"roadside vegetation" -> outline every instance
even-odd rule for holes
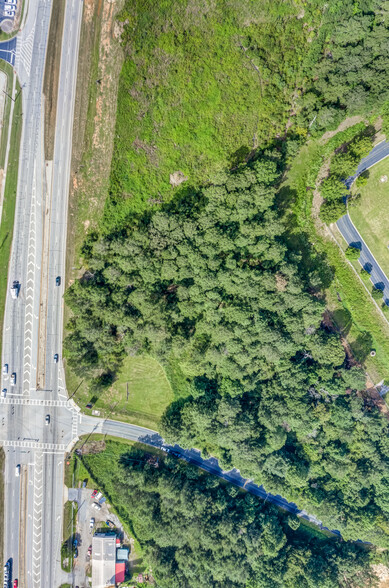
[[[116,443],[107,443],[105,451],[82,457],[85,463],[94,473],[96,479],[111,503],[120,511],[121,518],[131,526],[159,586],[172,588],[186,586],[195,588],[212,586],[216,587],[249,586],[253,588],[268,586],[271,577],[273,586],[297,585],[334,586],[351,584],[363,587],[373,586],[375,579],[369,564],[376,557],[375,553],[350,543],[324,538],[318,539],[302,526],[298,518],[284,513],[273,506],[188,464],[170,457],[159,458],[157,463],[141,450]]]
[[[2,333],[8,275],[8,266],[11,249],[13,232],[15,211],[19,158],[20,142],[22,127],[22,100],[20,94],[14,105],[11,134],[9,155],[4,192],[3,208],[0,226],[0,333]],[[17,82],[16,87],[17,94],[20,92],[20,86]],[[7,134],[9,129],[3,128],[2,133]],[[2,335],[0,336],[0,356],[1,354]],[[7,85],[10,87],[11,83]]]
[[[78,507],[77,503],[68,501],[64,504],[63,533],[63,542],[61,548],[61,566],[64,571],[69,572],[72,570],[74,558],[74,541],[76,534],[77,513]]]

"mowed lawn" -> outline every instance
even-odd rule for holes
[[[142,357],[128,357],[124,362],[123,367],[117,379],[110,388],[96,393],[90,392],[86,382],[77,382],[67,369],[67,383],[70,396],[74,392],[74,399],[85,413],[92,414],[92,410],[86,408],[86,404],[92,402],[94,410],[100,411],[100,416],[128,422],[142,426],[151,428],[155,430],[158,426],[159,420],[165,409],[173,401],[173,392],[162,366],[155,360],[147,355]]]
[[[369,169],[369,178],[367,184],[360,188],[353,186],[353,193],[359,192],[362,195],[355,205],[349,206],[349,213],[352,220],[367,245],[385,273],[389,277],[389,167],[389,157]],[[382,182],[380,179],[387,175],[387,181]]]

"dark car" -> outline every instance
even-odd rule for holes
[[[60,286],[61,282],[61,278],[62,277],[58,276],[56,278],[56,286]]]

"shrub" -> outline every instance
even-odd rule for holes
[[[383,290],[374,286],[373,285],[372,291],[372,295],[375,301],[376,300],[381,300],[383,296]]]
[[[352,246],[348,246],[345,252],[346,257],[350,260],[355,261],[359,259],[360,255],[361,252],[359,248]]]

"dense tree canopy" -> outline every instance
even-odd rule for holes
[[[347,368],[344,350],[337,336],[320,326],[324,305],[319,295],[320,280],[314,266],[310,274],[302,276],[299,269],[300,256],[286,246],[283,223],[274,204],[281,163],[278,151],[267,152],[249,167],[219,177],[219,182],[170,204],[152,215],[140,217],[118,233],[89,240],[87,249],[89,271],[67,291],[66,299],[74,314],[66,344],[67,359],[74,369],[94,375],[113,372],[126,354],[148,352],[166,364],[178,365],[189,385],[175,392],[184,397],[170,406],[163,420],[163,435],[185,446],[196,446],[220,457],[224,467],[236,467],[263,484],[270,492],[278,492],[321,517],[330,527],[339,529],[346,538],[363,539],[386,545],[389,532],[389,497],[386,480],[389,474],[388,422],[356,392],[365,388],[365,377],[360,367]]]
[[[367,587],[375,585],[375,578],[369,565],[371,553],[352,544],[331,540],[319,540],[301,526],[297,517],[288,516],[269,504],[213,477],[201,473],[198,469],[168,457],[157,464],[142,453],[108,442],[104,452],[83,457],[84,465],[93,470],[94,475],[124,519],[130,523],[141,545],[143,553],[154,574],[159,588],[229,588],[238,587],[261,588],[294,587],[308,588],[344,586]]]

